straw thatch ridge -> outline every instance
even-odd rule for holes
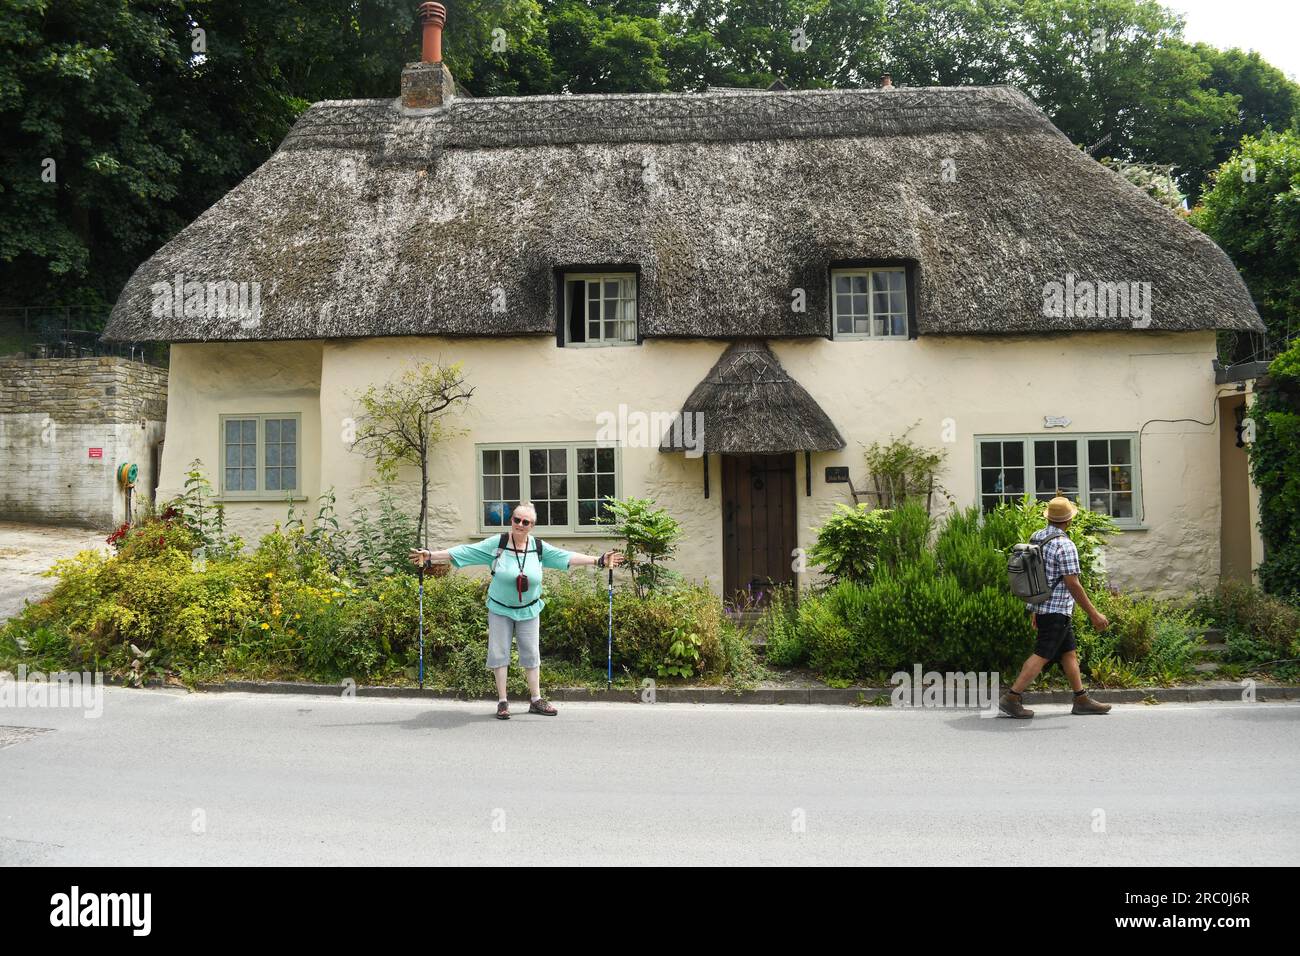
[[[108,328],[109,338],[187,341],[411,335],[553,335],[556,328],[556,269],[636,263],[639,329],[645,337],[773,337],[830,335],[829,271],[836,262],[888,260],[914,267],[918,334],[1003,334],[1134,328],[1130,316],[1044,315],[1044,287],[1067,279],[1152,284],[1150,330],[1262,329],[1244,284],[1228,259],[1208,238],[1070,144],[1022,94],[1007,87],[527,97],[460,100],[418,116],[404,114],[396,101],[337,101],[313,105],[270,159],[139,268],[119,299]],[[179,282],[244,284],[257,290],[260,312],[253,318],[212,312],[210,299],[167,309],[158,291]]]
[[[660,452],[682,451],[703,437],[702,446],[694,449],[705,453],[752,454],[774,454],[801,451],[830,451],[845,448],[846,442],[823,409],[800,384],[789,375],[764,340],[740,340],[731,344],[686,400],[678,420],[660,445]]]

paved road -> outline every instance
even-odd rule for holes
[[[1300,861],[1300,704],[1125,705],[1106,718],[1073,718],[1061,707],[1042,707],[1032,723],[982,718],[971,712],[773,706],[566,704],[556,719],[518,714],[508,723],[491,718],[491,704],[109,690],[98,720],[67,709],[0,708],[0,785],[0,864],[480,863],[515,867],[533,863],[993,863],[1294,864]],[[1104,811],[1104,833],[1093,829]]]

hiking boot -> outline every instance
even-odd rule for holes
[[[540,714],[550,716],[555,716],[559,712],[544,698],[540,698],[530,703],[529,714]]]
[[[1022,695],[1008,691],[999,699],[999,709],[1004,715],[1018,719],[1028,719],[1034,717],[1034,711],[1024,708]]]
[[[1078,715],[1099,714],[1105,714],[1110,711],[1112,705],[1100,703],[1092,699],[1085,692],[1085,694],[1074,697],[1072,714]]]

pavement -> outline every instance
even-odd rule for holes
[[[72,708],[0,707],[0,864],[489,864],[877,864],[1294,865],[1300,858],[1300,702],[1119,705],[1105,717],[1073,717],[1065,705],[1040,705],[1032,722],[982,718],[974,711],[760,705],[565,703],[556,718],[529,715],[517,704],[512,721],[496,721],[490,703],[108,688],[98,719]]]
[[[20,613],[27,601],[36,601],[54,588],[55,580],[42,575],[57,560],[72,557],[81,550],[110,551],[105,532],[87,529],[0,521],[0,623]]]

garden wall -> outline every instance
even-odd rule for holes
[[[127,462],[137,464],[137,496],[148,495],[154,484],[153,452],[164,433],[167,409],[168,370],[119,357],[33,359],[14,357],[0,359],[0,520],[66,524],[109,529],[125,520],[126,496],[115,480],[118,466]]]

